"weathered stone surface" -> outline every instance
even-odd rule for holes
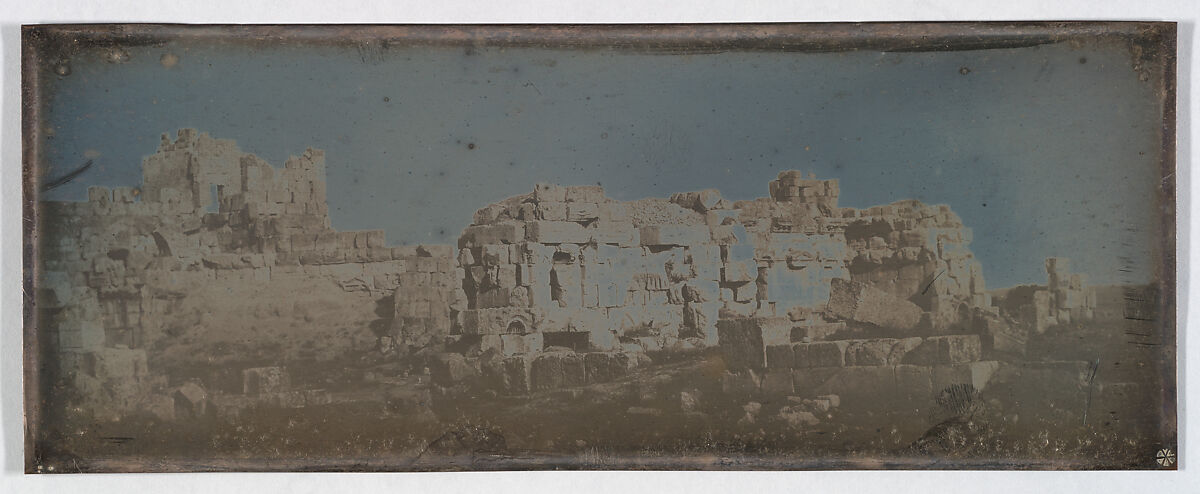
[[[792,341],[799,342],[812,342],[830,339],[830,336],[846,329],[846,324],[842,322],[834,323],[818,323],[793,326],[791,337]]]
[[[543,202],[566,202],[567,196],[567,187],[559,185],[543,183],[539,183],[535,185],[533,193],[533,199],[540,203]]]
[[[846,350],[845,357],[845,362],[847,366],[879,366],[888,365],[888,356],[896,342],[894,339],[878,339],[874,340],[852,340]]]
[[[902,363],[924,365],[947,364],[963,363],[978,361],[982,355],[980,339],[978,335],[948,335],[925,338],[922,343],[903,357]]]
[[[174,416],[178,418],[185,417],[197,418],[207,415],[208,411],[208,394],[200,384],[195,382],[188,382],[178,388],[173,394],[175,406]]]
[[[623,352],[592,352],[584,355],[584,359],[588,383],[602,383],[620,379],[637,367],[638,361],[635,355]]]
[[[831,291],[828,307],[829,312],[837,317],[852,321],[865,323],[888,329],[911,330],[921,321],[922,309],[915,304],[895,297],[883,291],[863,283],[834,278],[831,282]]]
[[[606,199],[603,187],[596,185],[583,185],[581,186],[570,186],[566,187],[565,197],[565,201],[571,203],[600,203],[605,201]]]
[[[518,222],[507,222],[494,224],[467,227],[459,241],[459,246],[465,248],[478,247],[491,244],[512,244],[522,241],[526,237],[525,224]]]
[[[563,387],[565,382],[564,377],[563,353],[557,352],[541,354],[533,359],[530,374],[532,389],[538,391],[543,391],[557,389]]]
[[[586,364],[584,354],[571,352],[560,354],[562,370],[562,386],[567,387],[575,387],[587,384]]]
[[[791,344],[780,344],[778,345],[770,345],[766,347],[766,367],[772,369],[791,369],[795,364],[795,355],[793,350],[794,346]]]
[[[522,394],[530,392],[532,388],[532,376],[531,378],[532,357],[527,355],[519,355],[503,359],[502,387],[508,394]]]
[[[828,342],[798,343],[793,345],[795,362],[793,367],[799,369],[825,367],[842,367],[846,365],[845,358],[846,349],[850,346],[848,341],[830,341]]]
[[[543,347],[543,334],[539,332],[524,334],[504,334],[498,335],[501,354],[506,357],[519,354],[534,353],[540,352]]]
[[[545,244],[562,244],[566,243],[583,244],[588,243],[591,239],[590,233],[579,223],[567,221],[531,221],[525,223],[525,240]]]
[[[902,362],[911,363],[923,363],[917,359],[907,358],[909,353],[919,349],[926,341],[921,338],[915,337],[900,339],[891,339],[847,340],[849,344],[846,350],[845,363],[849,366],[896,365]],[[936,347],[937,343],[931,344]]]
[[[698,245],[709,243],[711,239],[709,229],[705,226],[683,225],[652,225],[639,228],[641,246],[683,246]]]
[[[493,334],[516,333],[523,334],[531,332],[536,328],[537,319],[534,310],[522,307],[496,307],[491,308],[466,310],[462,312],[462,333],[467,334]]]
[[[733,369],[761,369],[766,367],[766,346],[790,343],[791,322],[784,318],[737,318],[735,319],[722,319],[717,324],[720,345],[728,368]]]

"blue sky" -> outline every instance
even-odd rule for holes
[[[974,251],[992,288],[1045,280],[1044,257],[1070,256],[1073,267],[1101,283],[1150,280],[1158,249],[1156,184],[1162,114],[1151,83],[1140,81],[1124,45],[1097,43],[1080,47],[1063,44],[1014,49],[919,53],[796,53],[732,52],[678,56],[609,49],[552,50],[531,48],[394,47],[365,57],[358,50],[327,46],[252,47],[206,41],[128,48],[129,62],[114,65],[91,53],[71,60],[71,74],[48,83],[46,170],[54,177],[93,156],[95,167],[42,199],[85,200],[87,185],[138,185],[141,159],[155,151],[160,134],[190,126],[237,143],[277,166],[310,146],[327,151],[330,215],[337,230],[384,228],[391,243],[453,242],[480,206],[531,190],[535,181],[604,185],[610,197],[627,200],[716,187],[730,200],[766,196],[767,184],[782,169],[798,169],[841,180],[841,205],[861,208],[908,198],[950,205],[974,231]],[[178,58],[170,68],[159,62],[165,53]]]

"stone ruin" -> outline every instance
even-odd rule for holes
[[[111,417],[135,410],[150,410],[163,418],[202,409],[194,400],[220,401],[222,395],[211,388],[222,387],[231,395],[243,394],[277,402],[283,388],[243,384],[240,369],[232,369],[228,378],[198,383],[169,379],[148,364],[147,352],[189,314],[180,313],[180,305],[202,288],[238,287],[249,284],[284,291],[312,292],[322,290],[335,309],[362,293],[367,300],[389,297],[403,286],[395,320],[410,330],[422,324],[440,335],[450,332],[448,298],[453,292],[454,269],[450,246],[388,246],[382,230],[338,232],[330,227],[326,197],[324,152],[310,149],[275,168],[256,156],[240,151],[233,141],[216,139],[186,128],[172,140],[164,135],[157,152],[143,161],[143,182],[140,187],[89,187],[87,202],[41,202],[36,304],[39,341],[48,362],[59,363],[50,376],[78,391],[87,408]],[[217,300],[206,311],[223,311],[226,300]],[[385,336],[382,342],[393,348],[399,345]],[[258,307],[243,320],[261,314]],[[203,327],[207,315],[194,323]]]
[[[968,248],[973,234],[948,207],[907,200],[865,209],[838,207],[839,183],[785,170],[768,184],[768,198],[730,202],[713,189],[624,202],[608,198],[601,187],[537,184],[532,191],[479,209],[456,245],[389,246],[381,230],[340,232],[331,228],[326,201],[324,153],[310,149],[277,168],[225,141],[185,128],[144,160],[141,187],[90,188],[88,202],[42,202],[37,279],[39,342],[56,366],[54,377],[78,392],[85,407],[104,417],[145,410],[165,418],[217,414],[232,416],[255,404],[291,407],[330,403],[329,392],[293,384],[281,362],[243,362],[219,376],[164,375],[150,353],[185,315],[179,309],[201,287],[217,290],[246,285],[289,293],[318,293],[329,301],[330,318],[360,321],[375,303],[386,302],[371,336],[381,354],[425,363],[435,384],[446,388],[472,382],[506,396],[611,381],[653,362],[656,355],[719,347],[726,366],[722,384],[731,393],[770,393],[829,401],[916,404],[949,385],[970,384],[981,390],[997,366],[988,354],[1024,345],[1013,325],[1028,324],[1040,332],[1048,325],[1089,318],[1096,302],[1082,276],[1068,274],[1065,260],[1047,260],[1050,281],[1011,317],[992,305],[979,264]],[[294,324],[328,332],[306,317]],[[214,324],[201,317],[193,323],[202,332]],[[257,306],[244,319],[267,318]]]
[[[1032,309],[1027,309],[1023,315],[1025,319],[1032,320],[1033,326],[1038,333],[1042,333],[1050,326],[1058,324],[1068,324],[1072,321],[1092,320],[1096,304],[1095,288],[1087,285],[1087,274],[1069,272],[1069,260],[1065,258],[1048,258],[1045,263],[1048,279],[1046,290],[1037,291]]]
[[[676,194],[669,198],[622,202],[606,197],[601,187],[538,184],[533,191],[480,209],[459,240],[458,262],[466,305],[451,330],[452,349],[436,363],[435,382],[447,386],[474,376],[503,393],[518,394],[613,379],[649,360],[646,355],[720,345],[726,349],[731,371],[765,368],[765,345],[803,343],[856,334],[911,336],[970,332],[976,312],[992,313],[979,264],[968,249],[972,234],[949,208],[906,201],[862,210],[838,207],[838,180],[820,180],[787,170],[768,185],[770,198],[730,202],[713,189]],[[721,330],[721,322],[732,328],[776,327],[780,341],[754,336],[758,357],[751,362],[738,358],[743,337]],[[970,363],[980,354],[980,336],[932,340],[931,348],[943,343],[965,349],[966,356],[949,363]],[[859,365],[882,351],[878,365],[900,363],[879,345],[901,340],[873,340]],[[904,343],[915,348],[922,346],[910,339]]]

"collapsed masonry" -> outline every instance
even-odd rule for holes
[[[888,332],[931,335],[968,332],[980,315],[996,318],[978,263],[968,249],[972,234],[947,206],[928,206],[912,200],[862,210],[838,207],[838,181],[803,178],[799,171],[785,171],[769,184],[769,198],[730,202],[713,190],[675,194],[671,198],[618,202],[605,196],[602,187],[538,184],[532,192],[481,208],[458,242],[465,306],[451,331],[458,352],[441,356],[434,377],[445,386],[474,376],[506,393],[515,394],[612,379],[647,360],[644,354],[728,343],[717,322],[770,319],[796,341],[820,340],[832,335]]]
[[[756,389],[784,390],[785,367],[795,393],[807,386],[795,376],[810,368],[875,367],[881,379],[907,365],[925,366],[932,377],[940,365],[972,377],[988,368],[978,361],[1009,327],[986,293],[980,266],[968,249],[972,234],[949,208],[906,201],[861,210],[838,206],[839,183],[785,171],[769,184],[767,198],[730,202],[712,190],[676,194],[668,199],[613,201],[597,186],[537,185],[533,191],[480,209],[457,245],[388,246],[381,230],[342,232],[331,229],[325,197],[325,154],[311,149],[276,168],[228,142],[185,128],[144,160],[141,187],[90,188],[88,202],[42,202],[37,302],[40,344],[58,365],[53,374],[81,396],[81,408],[107,418],[142,410],[164,417],[235,414],[259,403],[290,407],[329,403],[329,393],[290,382],[283,364],[321,350],[328,359],[353,349],[353,332],[329,326],[337,322],[367,333],[383,353],[400,356],[443,351],[429,362],[434,381],[445,386],[471,379],[510,395],[613,380],[652,360],[647,355],[720,345],[729,359],[730,380],[753,383]],[[170,350],[230,329],[243,347],[258,339],[314,335],[296,355],[219,360],[212,374],[165,373],[162,367],[179,356]],[[1067,275],[1065,262],[1047,263],[1051,280],[1032,310],[1041,325],[1088,317],[1095,300],[1079,275]],[[787,345],[793,357],[767,358],[768,346]],[[266,323],[284,327],[281,333],[248,337]],[[763,359],[742,359],[748,341]],[[323,301],[323,314],[312,315],[305,303]],[[381,319],[370,320],[380,301],[386,301]],[[838,355],[804,360],[836,347]],[[757,328],[758,337],[736,336],[747,328]]]
[[[216,139],[186,128],[172,140],[164,134],[158,151],[144,160],[141,187],[89,187],[87,202],[45,202],[41,203],[37,309],[41,346],[58,366],[52,374],[78,392],[86,409],[107,417],[144,409],[163,417],[209,409],[198,402],[221,402],[221,394],[242,395],[269,402],[324,401],[318,394],[252,384],[255,364],[240,362],[224,376],[195,379],[165,375],[150,363],[162,352],[146,353],[180,326],[198,333],[197,339],[222,328],[221,316],[251,331],[271,310],[278,319],[281,302],[288,312],[305,310],[276,300],[244,301],[231,294],[249,287],[327,300],[331,319],[357,320],[376,299],[390,297],[398,287],[421,287],[421,298],[433,301],[416,314],[404,313],[406,328],[427,325],[444,334],[449,330],[450,309],[439,294],[453,293],[454,268],[450,246],[387,246],[382,230],[338,232],[330,227],[326,197],[324,152],[309,149],[277,169],[256,156],[240,151],[233,141]],[[183,310],[189,303],[200,306],[197,319]],[[294,325],[315,326],[321,322],[300,319]],[[380,341],[394,348],[396,342],[382,337]],[[245,312],[224,314],[240,306]]]

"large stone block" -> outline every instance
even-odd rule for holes
[[[584,356],[588,383],[602,383],[612,381],[624,376],[637,367],[637,360],[636,355],[622,352],[591,352]]]
[[[572,203],[600,203],[605,201],[606,199],[603,187],[596,185],[588,185],[584,186],[570,186],[566,187],[565,201]]]
[[[489,225],[470,226],[465,229],[459,240],[459,248],[471,248],[491,244],[510,244],[520,242],[526,237],[525,224],[518,222],[503,222]]]
[[[599,208],[602,220],[619,223],[625,223],[628,219],[628,209],[624,204],[616,202],[602,203],[599,204]]]
[[[711,240],[711,235],[708,227],[704,225],[652,225],[639,228],[641,246],[686,246],[706,244]]]
[[[539,355],[533,359],[530,372],[532,389],[538,391],[557,389],[564,386],[563,352],[553,352]]]
[[[869,324],[887,329],[912,330],[921,321],[922,309],[917,305],[870,286],[864,283],[835,278],[831,282],[831,291],[827,307],[829,312],[836,317],[851,321]]]
[[[539,183],[535,185],[533,193],[534,200],[538,202],[566,202],[567,198],[567,187],[559,185],[543,183]]]
[[[508,287],[495,287],[479,291],[476,297],[476,305],[478,309],[501,308],[506,308],[510,306],[519,306],[522,304],[513,304],[513,289]]]
[[[902,362],[906,364],[927,365],[964,363],[978,361],[982,354],[982,349],[979,335],[945,335],[925,338],[922,343],[904,356]]]
[[[790,344],[779,344],[777,345],[770,345],[766,347],[766,367],[770,369],[791,369],[795,363],[794,345]]]
[[[575,387],[582,386],[587,384],[587,379],[585,358],[583,354],[571,352],[563,352],[558,354],[561,356],[562,382],[562,387]]]
[[[531,369],[533,357],[527,355],[519,355],[503,359],[503,371],[501,383],[502,389],[511,394],[523,394],[527,393],[532,389],[531,384]]]
[[[790,343],[791,322],[785,318],[732,318],[720,320],[717,324],[718,336],[727,367],[731,369],[761,369],[766,367],[766,346]]]
[[[525,239],[531,242],[547,244],[562,244],[566,243],[583,244],[588,243],[591,238],[590,232],[578,223],[565,221],[531,221],[525,223]]]
[[[547,221],[566,221],[568,217],[568,208],[566,202],[541,202],[536,205],[537,211],[537,215],[536,219]],[[526,218],[527,222],[536,218]]]
[[[625,247],[629,247],[639,245],[639,230],[631,224],[623,222],[615,222],[601,220],[594,223],[591,227],[586,229],[590,237],[591,241],[599,245],[613,245]]]
[[[198,418],[209,414],[209,397],[207,392],[199,383],[193,382],[187,382],[178,388],[172,395],[175,405],[174,413],[175,417],[180,418],[186,417],[191,418]]]
[[[843,322],[827,323],[806,324],[794,326],[792,332],[792,340],[796,342],[809,342],[820,341],[828,339],[834,334],[846,329],[846,324]]]
[[[893,339],[875,339],[873,340],[855,340],[851,341],[845,353],[845,362],[847,366],[877,366],[888,365],[888,357],[897,340]]]
[[[598,204],[585,202],[568,203],[567,208],[566,220],[574,222],[590,222],[599,218],[600,214]]]
[[[523,286],[544,285],[549,287],[550,281],[550,274],[552,267],[549,263],[540,263],[536,264],[521,264],[517,265],[517,275],[519,284]]]
[[[842,367],[846,365],[845,358],[845,352],[849,345],[849,341],[830,341],[826,342],[798,343],[793,345],[793,349],[795,360],[793,367],[798,369],[826,367]]]

